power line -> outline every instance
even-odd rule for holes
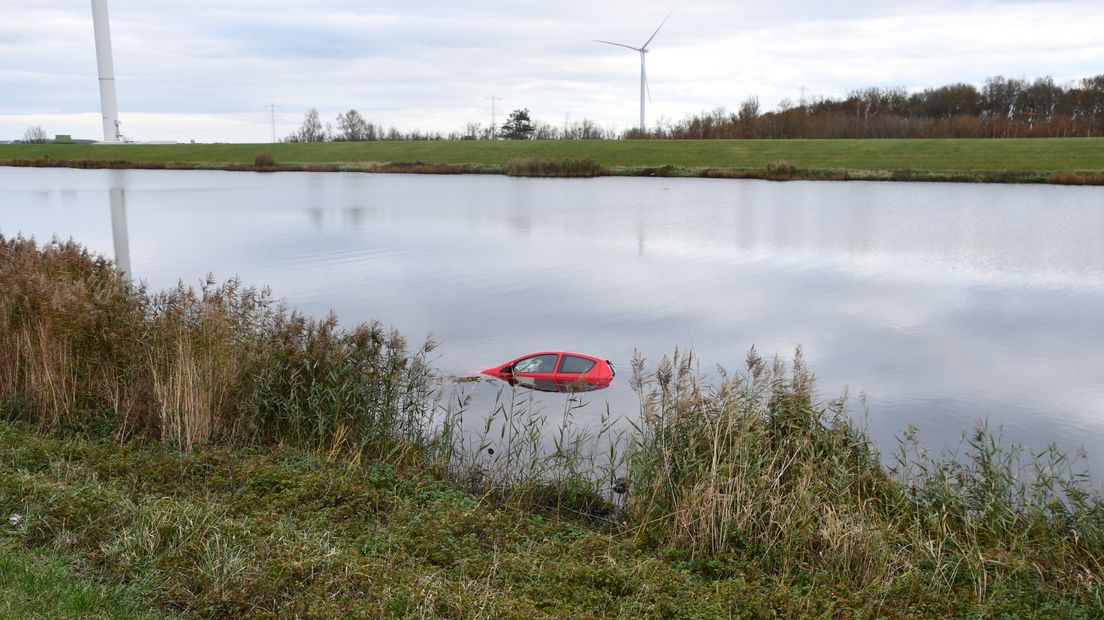
[[[492,104],[492,112],[491,135],[491,139],[495,139],[496,133],[496,109],[495,105],[496,101],[504,101],[504,99],[500,97],[496,97],[495,95],[491,95],[489,98]]]
[[[271,143],[278,143],[276,127],[278,120],[281,120],[280,113],[282,106],[272,103],[264,105],[265,113],[269,118],[268,119],[270,125],[271,137]]]

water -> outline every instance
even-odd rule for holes
[[[610,358],[622,372],[609,389],[588,394],[581,416],[595,418],[608,406],[614,414],[635,415],[638,403],[626,380],[634,348],[653,361],[677,347],[693,350],[707,372],[716,364],[738,368],[751,345],[767,356],[789,357],[800,344],[826,401],[846,389],[868,395],[870,432],[886,453],[909,424],[935,449],[951,447],[982,418],[1012,440],[1040,450],[1052,441],[1071,451],[1086,447],[1097,479],[1104,470],[1104,188],[955,184],[769,182],[692,179],[537,180],[487,176],[426,176],[308,173],[254,173],[0,168],[0,234],[70,237],[125,264],[154,288],[238,275],[248,284],[266,284],[300,310],[319,316],[333,309],[346,325],[373,318],[397,327],[415,342],[430,332],[441,342],[437,366],[462,376],[532,351],[565,349]],[[554,413],[562,407],[564,395],[536,394],[537,403]],[[473,386],[477,405],[494,399],[494,385]]]

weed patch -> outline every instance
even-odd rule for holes
[[[268,169],[275,168],[276,162],[274,155],[271,152],[265,151],[256,155],[254,159],[254,166],[259,169]]]
[[[554,160],[525,158],[510,160],[503,169],[504,174],[509,176],[528,177],[590,177],[605,176],[610,173],[605,167],[590,158]]]

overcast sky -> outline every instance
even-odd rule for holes
[[[468,121],[491,123],[491,95],[500,96],[499,119],[512,108],[529,107],[534,118],[554,124],[586,118],[619,130],[638,123],[639,56],[630,50],[594,43],[593,38],[641,45],[673,7],[671,17],[652,43],[647,65],[652,97],[647,123],[720,107],[735,109],[747,95],[758,95],[765,110],[785,99],[800,100],[803,85],[808,97],[840,95],[867,86],[899,86],[914,90],[956,82],[980,84],[991,74],[1030,78],[1049,75],[1061,83],[1104,73],[1104,9],[1099,0],[1034,2],[933,0],[926,2],[777,0],[773,2],[561,1],[555,3],[319,0],[309,2],[277,0],[108,0],[122,133],[135,140],[268,142],[271,138],[269,104],[275,104],[278,138],[296,129],[306,109],[315,106],[329,122],[341,111],[356,107],[368,120],[402,129],[461,130]],[[26,126],[41,125],[48,133],[100,138],[99,103],[90,1],[84,0],[3,0],[0,40],[0,139],[20,139]]]

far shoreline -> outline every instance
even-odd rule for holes
[[[604,176],[750,179],[770,180],[952,182],[1082,185],[1104,185],[1104,138],[1031,138],[1019,139],[718,140],[534,141],[409,141],[248,144],[40,144],[0,145],[0,165],[12,167],[61,167],[95,169],[128,169],[396,173],[429,174],[494,174],[523,177],[582,178]]]

